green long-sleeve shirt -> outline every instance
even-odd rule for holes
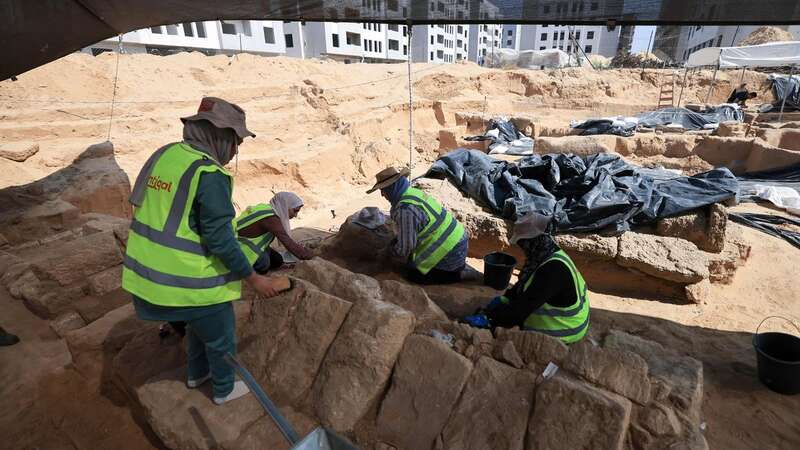
[[[218,257],[232,273],[244,278],[252,273],[253,269],[242,252],[233,229],[232,222],[235,217],[235,211],[231,202],[231,183],[227,176],[219,172],[207,172],[200,176],[197,190],[188,219],[188,225],[199,234],[203,242],[212,254]],[[134,295],[134,305],[138,316],[145,320],[172,321],[189,321],[219,311],[225,304],[196,307],[167,307],[154,305]]]

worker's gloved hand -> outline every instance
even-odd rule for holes
[[[476,314],[464,317],[461,321],[473,327],[478,328],[482,328],[486,329],[490,328],[490,323],[488,317],[484,314]]]
[[[484,310],[488,312],[497,309],[497,308],[510,303],[510,299],[504,296],[498,296],[493,298],[489,304],[485,306]]]

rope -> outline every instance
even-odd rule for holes
[[[409,142],[408,146],[409,154],[409,168],[413,168],[413,104],[412,81],[411,59],[412,45],[412,27],[410,21],[407,27],[407,46],[408,50],[407,59],[407,72],[408,82],[409,104]]]
[[[109,117],[109,121],[107,137],[107,141],[110,141],[111,132],[113,120],[114,111],[116,95],[116,91],[118,78],[118,72],[120,55],[122,51],[122,35],[120,34],[118,38],[119,39],[117,55],[116,54],[115,72],[113,86],[112,98],[110,112]]]

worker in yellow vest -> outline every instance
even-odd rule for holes
[[[307,260],[313,258],[313,253],[302,245],[294,240],[289,233],[291,229],[289,221],[297,216],[304,204],[301,198],[292,192],[279,192],[273,196],[269,203],[258,204],[247,207],[237,218],[235,222],[235,227],[242,250],[256,272],[263,274],[281,267],[284,262],[282,255],[270,247],[271,243],[277,238],[288,251],[300,260]]]
[[[400,170],[390,167],[376,174],[376,183],[367,193],[380,189],[382,196],[392,204],[391,216],[397,227],[397,237],[392,247],[393,255],[408,262],[407,278],[411,281],[420,284],[447,284],[459,282],[466,267],[466,259],[468,248],[468,236],[463,226],[434,198],[420,190],[412,187],[407,177],[411,172],[407,169]]]
[[[526,254],[526,260],[516,283],[501,296],[495,298],[486,306],[473,315],[465,317],[463,321],[475,327],[484,328],[505,327],[509,328],[517,326],[524,330],[539,332],[558,338],[569,345],[580,340],[588,333],[590,307],[586,284],[582,276],[569,256],[560,248],[551,235],[545,233],[546,223],[541,220],[542,216],[530,213],[515,224],[512,242],[518,244]]]
[[[231,302],[241,297],[241,279],[246,280],[261,294],[267,297],[277,295],[277,282],[273,279],[256,274],[239,247],[232,225],[235,214],[232,202],[232,177],[224,167],[236,154],[244,138],[255,135],[246,128],[244,110],[219,98],[207,97],[202,99],[197,115],[183,118],[183,141],[163,146],[149,158],[136,180],[130,199],[135,208],[128,238],[122,276],[122,288],[132,294],[137,317],[147,320],[187,323],[187,387],[196,388],[210,379],[213,386],[213,400],[218,405],[247,394],[248,390],[243,381],[235,381],[234,370],[223,360],[225,353],[236,353],[234,311]]]

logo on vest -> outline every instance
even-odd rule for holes
[[[158,191],[165,190],[168,192],[171,192],[172,182],[166,182],[161,180],[160,177],[154,176],[149,176],[147,184],[148,188],[154,189]]]

